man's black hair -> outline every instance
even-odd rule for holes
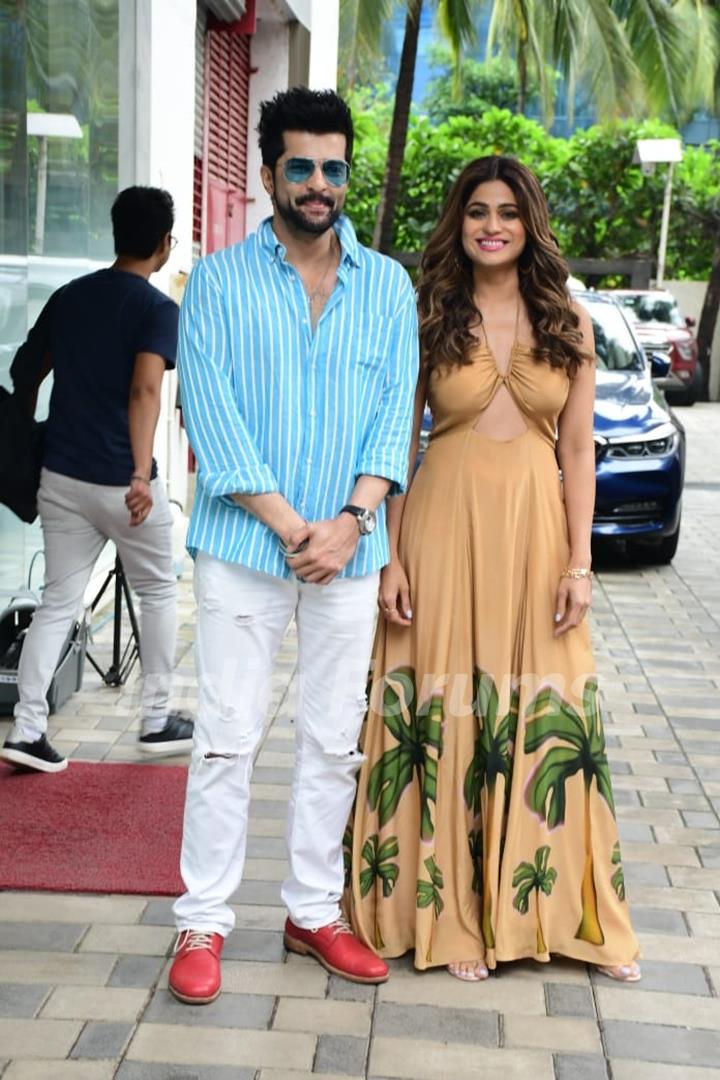
[[[346,137],[346,149],[345,158],[349,164],[352,159],[354,133],[351,112],[344,100],[333,90],[313,90],[303,87],[295,87],[277,94],[271,99],[260,104],[260,120],[257,128],[263,164],[274,170],[277,161],[285,149],[283,134],[287,131],[302,131],[317,134],[341,133]]]
[[[118,256],[129,256],[145,260],[155,253],[167,234],[171,232],[174,224],[174,206],[172,196],[164,189],[142,186],[133,186],[123,190],[117,195],[111,210],[115,251]]]

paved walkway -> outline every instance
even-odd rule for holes
[[[405,961],[394,963],[390,982],[377,990],[330,979],[314,961],[284,954],[279,885],[284,873],[283,819],[293,761],[292,708],[295,639],[289,634],[279,663],[268,732],[258,756],[246,879],[235,900],[239,928],[227,943],[222,998],[204,1009],[175,1004],[165,988],[172,933],[169,901],[136,897],[4,893],[0,898],[0,1076],[5,1080],[300,1080],[305,1077],[432,1080],[531,1076],[536,1080],[710,1080],[720,1073],[720,606],[720,405],[706,405],[680,411],[688,429],[689,455],[684,531],[678,554],[671,568],[641,570],[617,560],[599,575],[593,621],[596,654],[605,692],[609,753],[612,761],[629,894],[644,956],[644,981],[637,987],[618,986],[570,962],[508,964],[484,986],[465,985],[440,972],[416,974]],[[88,675],[84,689],[53,718],[52,740],[76,759],[135,760],[134,690],[109,691]],[[182,705],[192,707],[192,599],[184,581],[181,604],[182,635],[178,658]]]

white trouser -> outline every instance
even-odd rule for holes
[[[48,707],[46,697],[61,650],[74,619],[78,616],[93,568],[108,538],[114,541],[128,580],[141,601],[140,647],[143,678],[140,715],[154,728],[167,713],[175,651],[176,631],[176,583],[172,562],[172,516],[162,480],[152,481],[153,508],[144,523],[132,527],[124,498],[128,488],[91,484],[43,469],[37,503],[44,535],[45,583],[41,603],[35,613],[23,644],[18,672],[19,703],[15,706],[12,738],[33,741],[47,730]]]
[[[199,703],[186,799],[181,869],[187,891],[174,905],[178,929],[200,929],[227,935],[236,921],[228,900],[240,884],[245,856],[253,756],[261,737],[269,699],[274,659],[294,613],[298,635],[297,755],[289,802],[286,836],[290,871],[280,892],[294,922],[302,928],[316,928],[336,920],[344,881],[342,839],[356,791],[356,774],[363,759],[357,744],[365,709],[365,693],[375,619],[378,574],[336,580],[326,586],[283,580],[199,553],[195,565],[195,592],[198,606],[196,645]]]

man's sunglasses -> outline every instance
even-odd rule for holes
[[[323,160],[306,157],[291,157],[284,162],[282,167],[285,179],[290,183],[303,183],[308,181],[314,173],[317,166],[320,166],[323,175],[328,184],[334,187],[341,187],[347,183],[350,172],[350,166],[346,161],[338,159],[327,159]]]

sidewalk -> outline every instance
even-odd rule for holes
[[[223,996],[207,1008],[182,1007],[165,990],[173,932],[169,901],[148,898],[5,893],[0,896],[0,1075],[3,1080],[305,1080],[484,1078],[556,1080],[711,1080],[720,1074],[720,568],[720,405],[680,410],[690,445],[682,540],[672,568],[639,570],[618,560],[598,574],[592,633],[606,706],[606,729],[618,807],[627,887],[643,953],[644,980],[637,986],[621,986],[568,961],[509,964],[484,985],[463,984],[441,971],[416,974],[406,960],[393,962],[390,982],[378,989],[350,984],[327,975],[315,962],[283,952],[279,884],[285,872],[283,822],[293,763],[292,703],[295,663],[295,633],[289,632],[280,657],[267,731],[256,762],[246,875],[234,902],[239,928],[226,943]],[[109,689],[87,668],[85,687],[52,720],[52,741],[75,759],[137,760],[134,688]],[[181,587],[178,706],[194,709],[192,597],[187,573]]]

